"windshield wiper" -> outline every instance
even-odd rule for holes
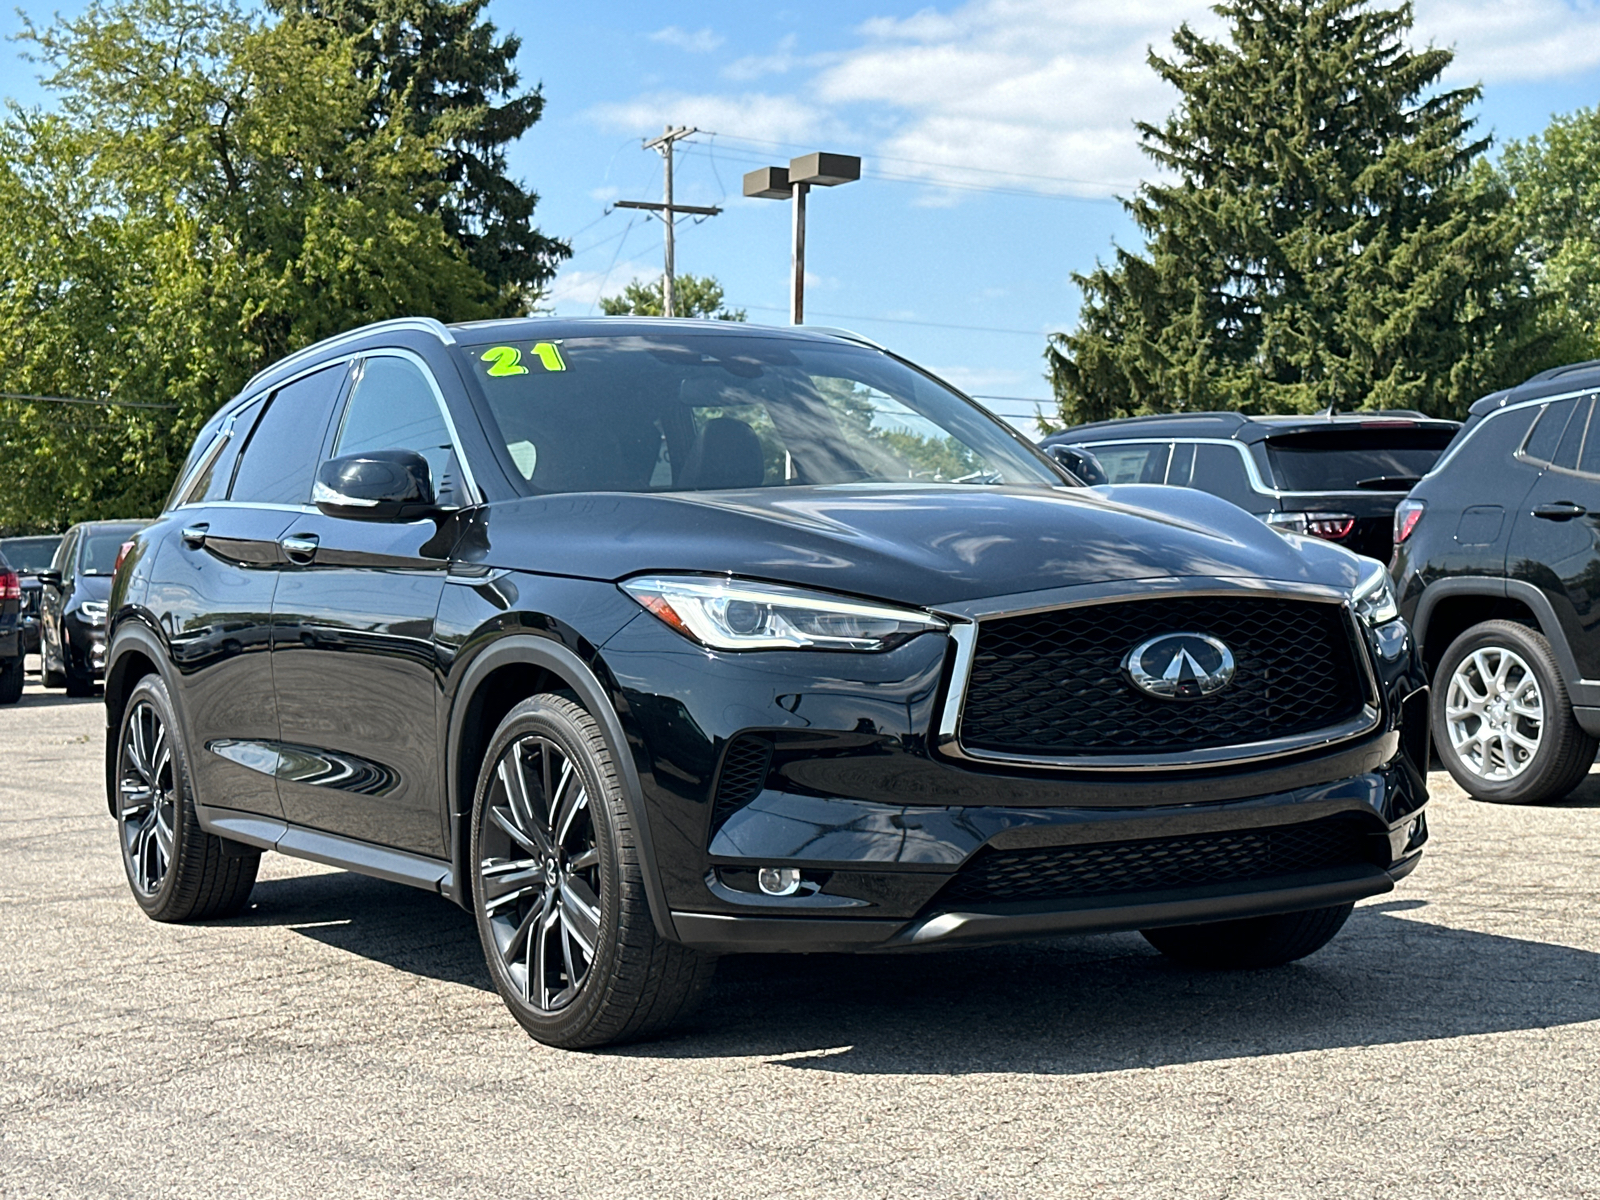
[[[1357,481],[1356,487],[1363,489],[1403,491],[1408,491],[1421,481],[1422,476],[1396,475],[1394,476],[1379,476]]]

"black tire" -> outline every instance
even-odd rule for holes
[[[653,923],[643,881],[640,850],[624,798],[622,780],[600,726],[579,704],[547,693],[521,702],[506,715],[489,745],[475,790],[469,857],[474,913],[492,979],[514,1017],[537,1041],[566,1049],[588,1048],[657,1036],[693,1009],[703,997],[714,975],[715,959],[661,939]]]
[[[1474,626],[1457,638],[1442,655],[1432,690],[1432,734],[1439,758],[1462,789],[1478,800],[1526,805],[1554,800],[1569,794],[1584,778],[1594,763],[1598,742],[1576,724],[1567,690],[1549,643],[1541,633],[1509,620],[1489,620]],[[1490,728],[1491,713],[1476,718],[1452,706],[1472,688],[1474,679],[1499,697],[1517,691],[1501,708],[1498,727]],[[1486,736],[1498,738],[1500,732],[1525,739],[1536,727],[1535,750],[1501,738],[1497,751],[1469,741],[1458,747],[1453,728],[1466,738],[1482,730]],[[1537,722],[1521,716],[1515,702],[1526,701],[1516,659],[1522,662],[1543,714]],[[1483,680],[1480,661],[1496,672],[1502,662],[1508,665],[1507,681],[1496,684]],[[1458,677],[1464,690],[1455,692]]]
[[[226,854],[224,841],[202,830],[195,816],[187,750],[166,688],[159,674],[142,677],[130,694],[117,733],[115,808],[123,863],[133,897],[149,918],[167,923],[234,916],[246,907],[257,874],[260,853]]]
[[[0,704],[13,704],[18,702],[23,694],[24,682],[24,658],[20,656],[0,664]]]
[[[68,697],[77,698],[92,697],[95,693],[95,682],[92,674],[74,669],[70,649],[63,647],[64,669],[63,673],[65,690]]]
[[[48,689],[58,689],[66,686],[66,678],[64,672],[51,668],[49,655],[45,640],[41,632],[39,650],[41,661],[40,666],[41,686]]]
[[[1342,928],[1353,909],[1353,903],[1333,907],[1220,922],[1143,930],[1141,935],[1162,954],[1186,966],[1199,969],[1256,969],[1280,966],[1308,956],[1325,946]]]

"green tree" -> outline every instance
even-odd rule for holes
[[[746,310],[730,309],[724,305],[724,289],[715,276],[674,275],[674,295],[676,316],[743,322],[747,320]],[[607,316],[661,316],[664,310],[663,281],[660,277],[650,282],[634,281],[629,283],[620,295],[601,298],[600,310]]]
[[[1543,135],[1508,145],[1500,167],[1512,192],[1528,250],[1536,266],[1539,292],[1547,301],[1546,318],[1557,337],[1560,361],[1574,361],[1600,357],[1600,108],[1590,108],[1554,118]]]
[[[483,18],[489,0],[268,0],[276,12],[327,24],[348,42],[360,77],[371,84],[366,125],[369,136],[379,137],[398,116],[411,134],[432,140],[441,161],[443,188],[423,200],[428,209],[438,212],[446,231],[464,247],[468,260],[497,289],[502,316],[527,313],[570,251],[568,244],[539,232],[532,220],[538,196],[508,174],[505,149],[541,119],[544,101],[540,87],[522,90],[515,61],[522,44],[517,36],[500,37],[494,24]]]
[[[218,0],[120,0],[44,28],[24,29],[60,100],[53,114],[9,108],[0,136],[0,391],[83,398],[108,407],[0,403],[0,474],[21,484],[0,493],[0,527],[49,528],[87,517],[147,514],[157,508],[198,426],[261,366],[319,338],[383,317],[422,313],[452,320],[494,315],[501,297],[446,227],[435,203],[450,187],[440,170],[442,137],[416,132],[403,114],[372,132],[373,81],[360,76],[357,48],[325,23],[297,18],[268,21]]]
[[[1075,278],[1085,296],[1077,330],[1052,337],[1046,356],[1063,419],[1069,422],[1151,412],[1208,409],[1309,412],[1325,408],[1408,407],[1454,416],[1478,395],[1526,374],[1551,355],[1551,338],[1538,326],[1529,270],[1505,187],[1472,166],[1488,143],[1471,137],[1477,88],[1432,92],[1452,54],[1407,48],[1412,7],[1375,8],[1360,0],[1230,0],[1215,9],[1228,22],[1228,38],[1214,42],[1180,26],[1172,59],[1150,53],[1149,64],[1181,94],[1165,125],[1138,124],[1144,150],[1169,176],[1141,186],[1126,206],[1145,239],[1143,254],[1118,249],[1114,264]]]

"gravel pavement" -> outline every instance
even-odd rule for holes
[[[551,1051],[525,1038],[491,990],[470,918],[437,896],[269,855],[247,915],[196,927],[153,924],[129,900],[103,795],[103,706],[29,688],[20,705],[0,712],[0,1196],[173,1197],[729,1197],[1313,1197],[1600,1196],[1600,774],[1563,803],[1534,809],[1476,805],[1435,774],[1431,851],[1398,892],[1363,905],[1331,947],[1304,963],[1271,972],[1197,975],[1170,966],[1133,934],[896,958],[749,958],[724,961],[709,1004],[678,1036],[598,1054]]]

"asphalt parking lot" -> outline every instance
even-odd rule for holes
[[[505,1197],[1286,1197],[1600,1196],[1600,774],[1561,805],[1520,809],[1476,805],[1435,774],[1432,850],[1397,893],[1363,905],[1334,944],[1308,962],[1273,972],[1205,976],[1172,968],[1133,934],[902,958],[761,958],[724,961],[711,1001],[683,1033],[660,1043],[585,1054],[548,1050],[523,1036],[490,989],[470,918],[435,896],[280,857],[268,857],[246,917],[197,927],[152,924],[128,899],[102,787],[103,707],[30,687],[0,721],[0,1196]]]

